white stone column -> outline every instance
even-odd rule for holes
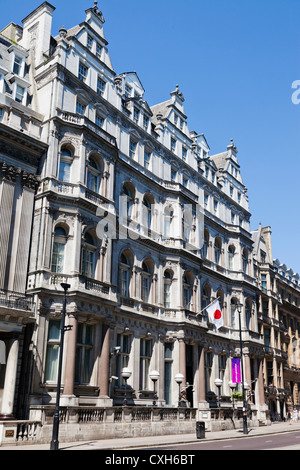
[[[0,415],[6,417],[12,416],[14,401],[17,371],[18,356],[19,346],[19,338],[12,338],[10,342],[10,346],[7,359],[4,386],[1,411]]]

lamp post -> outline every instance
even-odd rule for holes
[[[156,381],[159,379],[160,375],[158,371],[154,370],[149,375],[151,379],[153,382],[154,389],[153,396],[153,406],[157,405],[156,404],[157,395],[156,392],[155,388],[156,384]]]
[[[179,388],[178,403],[178,407],[180,406],[181,400],[181,383],[183,382],[184,378],[183,374],[179,373],[175,376],[175,380],[177,383]]]
[[[62,364],[63,355],[64,339],[64,334],[66,330],[65,324],[66,306],[66,294],[67,290],[71,287],[70,284],[65,283],[61,283],[61,286],[64,290],[64,299],[62,317],[61,321],[60,334],[60,339],[59,360],[58,369],[57,384],[56,405],[54,414],[52,440],[50,444],[50,450],[58,450],[59,443],[58,439],[59,425],[59,413],[60,391],[61,386]]]
[[[132,373],[129,368],[126,367],[122,369],[121,374],[122,378],[124,378],[125,382],[125,393],[123,405],[126,406],[127,404],[127,398],[126,393],[127,385],[127,381],[130,377],[132,374]]]
[[[223,383],[223,382],[220,378],[216,378],[214,382],[218,389],[218,408],[220,408],[220,393],[221,387]]]
[[[235,305],[237,305],[237,309],[239,314],[239,324],[240,344],[240,354],[241,364],[242,384],[243,405],[243,433],[248,435],[247,422],[246,400],[245,393],[244,372],[243,359],[243,351],[242,340],[241,319],[241,315],[242,307],[243,305],[239,302]]]

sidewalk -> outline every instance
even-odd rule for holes
[[[190,434],[159,436],[153,436],[129,438],[121,438],[102,440],[80,441],[67,443],[63,442],[59,442],[59,450],[127,450],[142,447],[146,448],[152,446],[172,445],[172,444],[201,442],[204,439],[197,439],[196,433]],[[285,432],[300,431],[300,421],[289,424],[288,422],[278,423],[274,423],[270,425],[261,427],[249,428],[249,435],[244,435],[241,429],[213,432],[206,432],[205,437],[205,441],[217,440],[221,439],[244,438],[261,435],[265,435]],[[12,446],[1,446],[0,450],[50,450],[50,443],[48,444],[22,445]]]

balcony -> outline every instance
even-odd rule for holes
[[[24,294],[11,291],[0,290],[0,307],[4,307],[9,309],[20,310],[28,312],[35,312],[35,304],[32,297],[28,297]]]

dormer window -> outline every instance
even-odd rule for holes
[[[104,94],[105,88],[106,83],[99,77],[98,76],[97,85],[97,93],[102,96]]]
[[[172,136],[171,138],[171,150],[174,154],[176,150],[176,138],[175,140]]]
[[[130,98],[132,94],[132,89],[126,82],[125,85],[125,94],[126,98]]]
[[[19,76],[23,75],[22,72],[23,58],[16,55],[15,56],[14,58],[13,73]]]
[[[91,49],[92,51],[93,39],[89,34],[87,37],[87,47],[90,51]]]
[[[144,115],[143,118],[143,127],[147,132],[149,123],[149,119],[148,117]]]
[[[25,102],[26,90],[25,88],[20,86],[21,85],[16,84],[15,95],[15,101],[20,102],[18,103],[24,104]]]
[[[98,59],[101,59],[102,49],[103,49],[101,45],[98,42],[96,45],[96,55]]]
[[[88,70],[88,69],[84,64],[80,62],[79,65],[78,77],[81,81],[85,82],[87,78]]]

